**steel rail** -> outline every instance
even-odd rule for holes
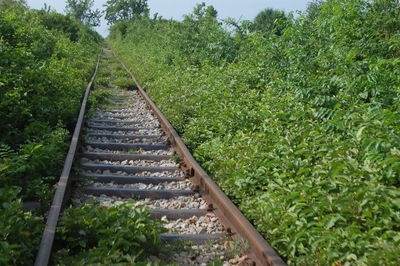
[[[57,187],[49,213],[37,255],[35,261],[35,266],[47,266],[50,258],[55,235],[57,224],[64,200],[67,188],[69,184],[69,179],[79,140],[84,118],[88,98],[92,85],[97,73],[99,65],[100,57],[98,57],[95,70],[91,79],[86,88],[75,129],[71,141],[68,153],[66,157],[64,165]]]
[[[257,265],[287,265],[272,247],[265,240],[245,217],[202,168],[194,158],[175,130],[160,110],[149,97],[140,84],[134,75],[118,57],[113,50],[114,55],[123,67],[130,75],[137,87],[139,93],[144,99],[153,111],[155,115],[160,121],[162,127],[166,133],[171,143],[171,145],[181,157],[183,161],[182,165],[193,182],[198,186],[200,193],[212,206],[216,215],[221,219],[225,227],[233,234],[238,234],[248,241],[252,252],[248,255],[255,261]]]

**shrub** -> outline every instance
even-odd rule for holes
[[[39,244],[43,228],[42,219],[34,216],[29,212],[23,211],[21,200],[17,198],[18,189],[9,187],[5,188],[4,187],[0,189],[0,263],[3,265],[29,265],[33,264],[35,252]]]
[[[145,207],[137,207],[133,208],[131,204],[127,203],[108,207],[97,207],[98,203],[88,203],[76,208],[72,207],[66,210],[59,223],[57,230],[57,235],[63,246],[69,247],[57,252],[56,261],[62,264],[71,264],[104,263],[103,259],[106,258],[113,263],[129,263],[142,261],[147,259],[151,255],[156,255],[161,249],[160,233],[165,232],[161,220],[150,218],[149,213]]]
[[[129,89],[131,90],[136,89],[136,85],[132,80],[131,78],[117,78],[119,79],[115,79],[112,83],[112,85],[116,86],[117,88],[124,89]]]

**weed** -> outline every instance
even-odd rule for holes
[[[159,254],[161,247],[160,233],[165,232],[161,220],[150,218],[150,214],[145,207],[135,207],[130,203],[126,203],[115,205],[108,207],[100,207],[98,202],[84,204],[77,208],[72,207],[66,210],[60,221],[57,230],[58,241],[61,241],[66,248],[60,250],[56,252],[55,260],[62,263],[77,263],[81,261],[88,263],[104,262],[104,259],[114,263],[127,263],[133,260],[136,262],[146,260],[149,256]],[[132,253],[136,256],[130,257]]]
[[[175,162],[175,163],[179,163],[181,160],[179,155],[178,154],[174,154],[171,156],[171,160]]]

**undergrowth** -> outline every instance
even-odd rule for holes
[[[79,207],[72,207],[64,211],[57,230],[57,236],[60,241],[59,245],[67,247],[56,252],[54,259],[58,265],[82,265],[95,264],[108,265],[112,264],[141,265],[147,265],[147,259],[152,255],[158,255],[162,249],[160,236],[166,229],[162,227],[162,220],[151,218],[148,210],[144,207],[133,207],[131,203],[127,203],[106,207],[99,207],[99,203],[95,202],[93,203],[87,203]]]

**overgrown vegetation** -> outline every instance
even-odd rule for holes
[[[144,206],[140,207],[134,207],[128,203],[106,207],[99,208],[98,203],[88,203],[77,208],[70,208],[65,210],[58,227],[57,235],[61,241],[61,245],[67,247],[56,252],[55,259],[58,265],[80,265],[97,264],[104,265],[117,264],[136,265],[141,262],[145,265],[148,257],[159,253],[162,246],[161,244],[160,233],[167,231],[162,226],[161,220],[151,218],[149,212]]]
[[[43,227],[40,211],[47,210],[49,202],[53,194],[53,186],[59,177],[67,149],[70,133],[74,126],[82,95],[88,79],[92,73],[101,40],[100,36],[92,30],[71,18],[49,10],[29,10],[23,1],[0,0],[0,132],[0,225],[1,229],[0,240],[0,264],[5,265],[32,265]],[[33,213],[22,210],[22,201],[39,201],[43,207]]]
[[[93,10],[94,0],[67,0],[66,3],[66,11],[68,15],[74,18],[82,23],[86,25],[93,26],[99,26],[100,24],[101,12],[99,9]]]
[[[147,4],[147,0],[107,0],[105,7],[106,7],[105,12],[105,19],[107,20],[108,24],[112,24],[118,21],[125,20],[130,20],[136,17],[144,16],[148,16],[149,10]]]
[[[112,47],[137,76],[151,96],[183,137],[185,142],[214,179],[288,263],[299,265],[330,264],[399,265],[400,241],[400,192],[399,188],[400,160],[400,111],[399,107],[400,85],[400,8],[397,0],[331,0],[326,2],[318,1],[305,13],[296,18],[290,15],[272,22],[276,30],[250,31],[256,22],[229,22],[236,29],[231,33],[217,18],[214,8],[200,5],[181,22],[143,17],[128,21],[120,21],[113,25],[109,41]]]

